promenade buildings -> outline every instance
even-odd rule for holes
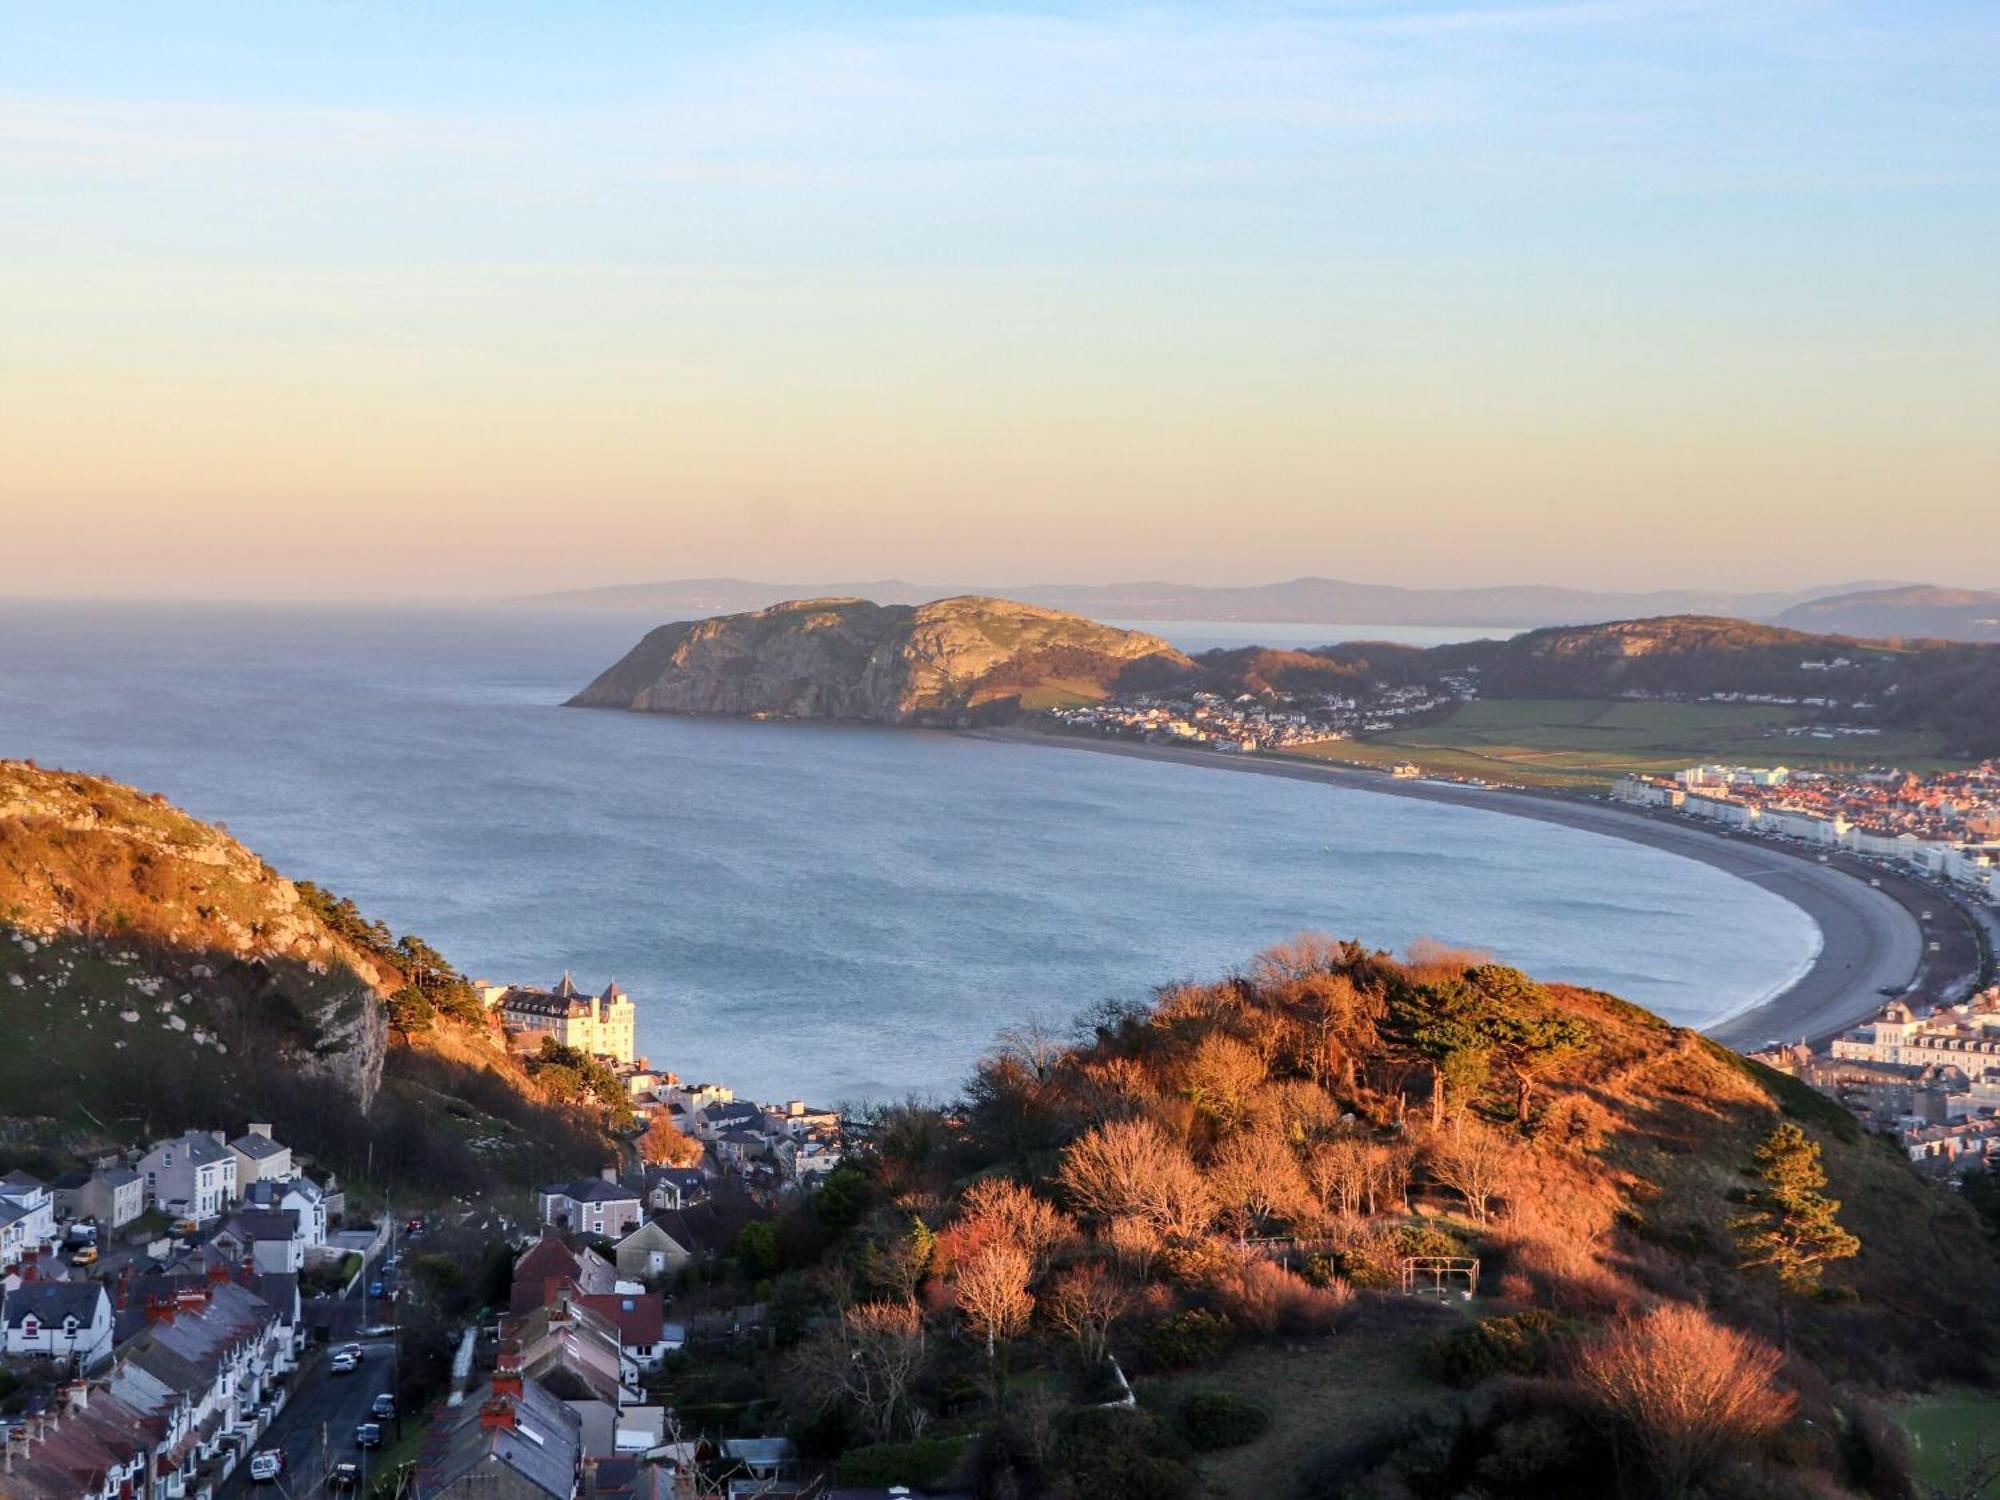
[[[1891,769],[1839,772],[1705,765],[1686,769],[1669,778],[1628,775],[1614,783],[1613,799],[1635,806],[1664,808],[1727,827],[1789,839],[1822,849],[1893,861],[1991,900],[2000,901],[2000,763],[1988,762],[1975,767],[1923,775]]]

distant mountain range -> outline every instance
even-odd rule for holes
[[[1924,586],[1903,586],[1839,594],[1798,603],[1775,616],[1776,622],[1797,629],[1870,638],[1928,638],[1973,642],[2000,642],[2000,590],[1963,590]]]
[[[1211,587],[1156,581],[1095,585],[1026,585],[998,589],[887,580],[778,584],[731,578],[687,579],[539,594],[520,601],[537,605],[613,610],[650,615],[657,620],[690,619],[750,611],[793,599],[845,596],[908,606],[962,594],[990,594],[1103,619],[1461,626],[1513,630],[1678,614],[1695,614],[1769,620],[1828,601],[1913,592],[1911,586],[1868,581],[1789,592],[1732,592],[1707,590],[1605,591],[1539,586],[1425,589],[1306,577],[1261,586]],[[1804,629],[1845,632],[1847,626],[1816,619]],[[1902,633],[1868,628],[1862,634]]]

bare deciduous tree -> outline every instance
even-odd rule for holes
[[[1253,1047],[1232,1036],[1217,1033],[1203,1038],[1183,1065],[1182,1086],[1190,1102],[1228,1128],[1240,1121],[1254,1096],[1264,1085],[1268,1075],[1266,1062]]]
[[[1054,1281],[1044,1301],[1044,1309],[1051,1321],[1076,1341],[1087,1364],[1095,1366],[1107,1358],[1110,1334],[1117,1321],[1129,1311],[1133,1300],[1129,1286],[1099,1263],[1091,1262],[1070,1269]]]
[[[655,1115],[636,1144],[640,1156],[647,1163],[682,1168],[695,1166],[703,1160],[704,1148],[701,1143],[683,1134],[674,1124],[664,1110]]]
[[[1150,1273],[1151,1267],[1162,1246],[1162,1237],[1157,1228],[1148,1221],[1133,1217],[1121,1217],[1111,1221],[1105,1228],[1104,1241],[1111,1249],[1121,1270],[1136,1280],[1143,1281]]]
[[[1148,1119],[1112,1122],[1091,1129],[1065,1152],[1058,1176],[1072,1203],[1082,1211],[1108,1219],[1138,1218],[1166,1236],[1191,1236],[1204,1232],[1213,1216],[1213,1201],[1188,1153]]]
[[[1370,1184],[1371,1148],[1367,1142],[1355,1138],[1330,1142],[1316,1150],[1309,1159],[1307,1169],[1310,1185],[1325,1211],[1349,1217],[1359,1216],[1367,1204]]]
[[[1428,1160],[1430,1171],[1439,1182],[1460,1194],[1476,1224],[1488,1222],[1495,1197],[1502,1191],[1516,1165],[1518,1148],[1499,1132],[1469,1116],[1461,1115],[1449,1129],[1433,1133]]]
[[[1004,1238],[1027,1252],[1036,1278],[1045,1273],[1054,1254],[1075,1237],[1075,1224],[1053,1205],[1022,1185],[1005,1178],[985,1178],[970,1184],[961,1197],[960,1228],[966,1241],[983,1242]]]
[[[1309,1210],[1311,1196],[1295,1156],[1275,1130],[1244,1128],[1225,1141],[1213,1160],[1207,1180],[1226,1220],[1239,1238],[1246,1236],[1259,1221],[1278,1217],[1295,1218]]]
[[[1030,1288],[1032,1264],[1025,1250],[1003,1239],[987,1244],[958,1265],[954,1289],[956,1302],[969,1328],[984,1339],[996,1406],[1002,1401],[1006,1378],[1006,1356],[1011,1340],[1026,1330],[1036,1307]]]
[[[920,1434],[928,1413],[910,1399],[912,1389],[925,1364],[927,1351],[921,1314],[914,1305],[902,1303],[864,1303],[847,1308],[837,1323],[808,1339],[794,1356],[792,1368],[803,1384],[813,1409],[825,1411],[847,1400],[854,1405],[866,1430],[879,1442]]]
[[[1577,1381],[1643,1450],[1653,1477],[1670,1497],[1688,1494],[1702,1477],[1724,1461],[1778,1430],[1792,1415],[1796,1399],[1774,1383],[1783,1360],[1776,1349],[1719,1324],[1695,1307],[1668,1303],[1617,1321],[1580,1349],[1576,1364]]]

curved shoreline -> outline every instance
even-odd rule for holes
[[[1886,987],[1902,992],[1918,974],[1924,957],[1924,933],[1907,906],[1854,871],[1763,841],[1695,827],[1671,816],[1523,790],[1472,787],[1450,782],[1396,780],[1378,772],[1285,759],[1225,755],[1203,750],[1010,729],[964,731],[976,737],[1036,747],[1087,751],[1334,785],[1379,794],[1477,808],[1613,837],[1694,859],[1771,891],[1804,911],[1820,932],[1820,948],[1803,972],[1778,994],[1702,1028],[1714,1039],[1741,1050],[1753,1050],[1772,1040],[1817,1042],[1864,1020],[1882,1005]]]

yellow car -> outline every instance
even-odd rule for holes
[[[70,1258],[70,1263],[74,1266],[80,1267],[92,1265],[99,1259],[99,1252],[97,1247],[93,1245],[86,1245],[74,1251]]]
[[[200,1227],[199,1221],[193,1218],[184,1218],[174,1222],[173,1227],[175,1234],[183,1236],[191,1236],[199,1233]]]

